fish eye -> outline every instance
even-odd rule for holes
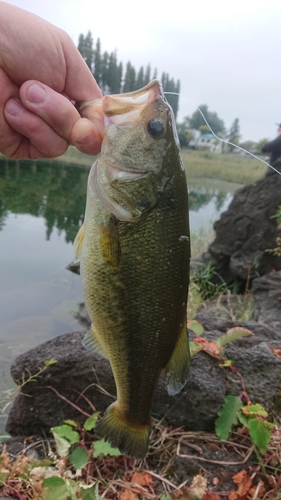
[[[149,134],[153,137],[157,137],[161,136],[164,130],[164,126],[162,122],[156,119],[153,119],[149,121],[147,125],[147,130]]]

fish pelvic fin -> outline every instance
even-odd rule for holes
[[[99,334],[93,325],[91,325],[91,328],[87,333],[84,338],[82,342],[82,344],[87,350],[91,350],[101,355],[106,358],[108,358],[108,357],[105,346],[102,343],[101,338]]]
[[[184,327],[182,329],[171,357],[169,361],[165,367],[163,371],[164,377],[164,381],[168,394],[172,396],[180,392],[186,383],[188,375],[190,362],[190,354],[187,330],[185,322],[184,323]]]
[[[80,260],[82,252],[85,234],[85,227],[84,223],[83,223],[78,232],[75,238],[74,243],[74,248],[75,258],[78,260]]]
[[[96,434],[99,438],[103,438],[110,443],[113,447],[117,447],[121,453],[131,458],[138,459],[140,460],[145,458],[148,448],[150,429],[150,423],[146,425],[142,424],[131,423],[123,417],[118,407],[118,402],[115,402],[107,408],[103,418],[96,424],[95,429]]]

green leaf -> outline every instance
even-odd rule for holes
[[[216,433],[219,439],[223,440],[227,439],[231,431],[233,425],[236,425],[238,422],[237,417],[237,413],[241,408],[244,405],[239,397],[229,395],[225,397],[224,404],[222,408],[218,413],[219,417],[215,423]]]
[[[69,492],[65,484],[61,486],[56,488],[52,488],[45,491],[43,491],[43,500],[68,500],[69,498]]]
[[[100,500],[101,498],[100,494],[99,493],[99,484],[97,481],[93,487],[92,485],[89,489],[86,485],[81,485],[81,491],[83,500]],[[83,491],[84,488],[88,488],[86,489]]]
[[[52,359],[44,361],[44,365],[47,367],[52,365],[58,362],[57,361],[57,360],[53,358]]]
[[[107,440],[106,442],[103,438],[102,440],[99,440],[94,443],[93,444],[94,451],[93,453],[93,457],[96,458],[101,454],[105,455],[116,456],[120,456],[121,454],[118,448],[113,448]]]
[[[52,465],[53,465],[54,462],[52,460],[46,459],[42,459],[44,460],[35,460],[30,463],[30,468],[32,469],[36,467],[48,467]]]
[[[71,500],[77,500],[77,494],[76,496],[77,490],[78,485],[77,484],[74,480],[66,479],[65,481],[67,490],[71,497]]]
[[[78,425],[75,421],[74,421],[70,419],[66,419],[65,421],[64,419],[64,423],[71,426],[72,427],[76,427],[77,429]]]
[[[162,495],[160,498],[160,500],[172,500],[172,497],[169,495]]]
[[[197,321],[195,320],[189,320],[187,323],[187,328],[192,331],[198,336],[202,335],[202,334],[204,330],[203,326]]]
[[[9,474],[9,472],[0,472],[0,486],[4,486],[5,485],[5,481],[6,479]]]
[[[242,410],[245,414],[246,416],[248,411],[250,415],[259,415],[263,417],[267,417],[268,415],[268,414],[262,405],[258,404],[254,404],[256,405],[250,405],[244,406]]]
[[[195,343],[196,342],[190,341],[189,342],[190,355],[192,356],[196,354],[202,350],[203,348],[203,344],[202,346]]]
[[[248,424],[249,416],[246,416],[241,409],[240,411],[238,411],[237,415],[238,419],[242,425],[246,426],[247,428],[248,426]]]
[[[81,469],[87,465],[89,457],[87,452],[83,447],[78,445],[69,456],[70,463],[73,465],[76,470]]]
[[[95,412],[92,416],[87,419],[86,420],[83,427],[87,431],[91,431],[95,427],[98,417],[100,413],[101,412]]]
[[[43,487],[54,488],[61,487],[59,486],[65,485],[65,480],[57,476],[52,476],[45,479],[44,480],[42,484]]]
[[[220,348],[228,343],[243,337],[252,335],[251,331],[245,328],[241,327],[233,327],[226,332],[226,334],[220,337],[215,341]]]
[[[267,452],[269,441],[270,443],[270,430],[266,424],[268,423],[263,421],[252,417],[248,419],[248,425],[249,431],[252,441],[259,449],[263,454]]]
[[[70,444],[74,444],[80,441],[80,434],[76,431],[74,431],[70,425],[65,424],[65,425],[58,426],[51,428],[52,433],[54,434],[54,432],[59,436],[66,439]]]
[[[60,457],[67,457],[70,449],[71,445],[66,439],[61,437],[53,430],[52,431],[55,441],[56,445],[57,453]]]

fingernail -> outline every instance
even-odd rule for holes
[[[32,83],[28,88],[26,93],[26,97],[28,101],[34,104],[41,104],[45,101],[46,93],[45,89],[38,84],[36,83]]]
[[[5,108],[5,112],[13,116],[18,116],[22,112],[24,108],[23,106],[18,100],[14,99],[11,99],[7,101]]]
[[[79,145],[84,146],[90,146],[93,142],[93,134],[91,133],[92,134],[88,134],[80,138],[77,142]]]

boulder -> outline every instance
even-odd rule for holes
[[[95,410],[103,412],[115,398],[115,385],[109,363],[99,355],[85,350],[82,345],[83,332],[65,333],[37,347],[18,357],[13,364],[11,371],[15,381],[26,379],[29,375],[38,373],[44,366],[45,361],[55,358],[57,362],[49,367],[34,381],[26,384],[21,394],[16,397],[8,419],[6,429],[13,436],[47,435],[51,427],[62,423],[64,419],[69,418],[83,423],[88,414],[92,414]],[[234,326],[241,326],[252,331],[254,335],[234,341],[226,347],[226,356],[235,361],[235,365],[242,375],[247,390],[253,403],[258,402],[262,404],[270,411],[280,412],[281,408],[280,390],[281,384],[281,357],[277,355],[281,350],[280,306],[279,295],[274,293],[266,298],[270,301],[276,301],[275,308],[271,307],[273,320],[266,324],[261,321],[265,316],[259,313],[258,321],[234,321],[206,309],[201,311],[196,318],[203,326],[204,330],[203,336],[212,341]],[[167,423],[177,427],[182,425],[188,430],[199,431],[213,431],[217,414],[227,394],[239,395],[241,391],[240,379],[225,368],[220,368],[218,360],[203,352],[199,353],[192,357],[189,377],[185,388],[175,397],[168,396],[162,380],[158,385],[155,394],[152,411],[153,416],[164,419]],[[259,290],[268,295],[264,277],[254,281],[258,296],[255,316],[261,310]],[[278,288],[281,278],[280,273],[271,273],[268,277]]]
[[[247,185],[237,191],[228,209],[214,225],[216,234],[215,239],[209,246],[207,251],[192,260],[192,270],[196,271],[197,267],[211,265],[227,284],[237,281],[247,282],[253,278],[264,275],[272,270],[281,270],[281,258],[274,255],[267,250],[276,247],[276,239],[278,235],[278,231],[276,219],[272,218],[276,213],[278,207],[281,203],[281,175],[274,173],[252,184]]]

